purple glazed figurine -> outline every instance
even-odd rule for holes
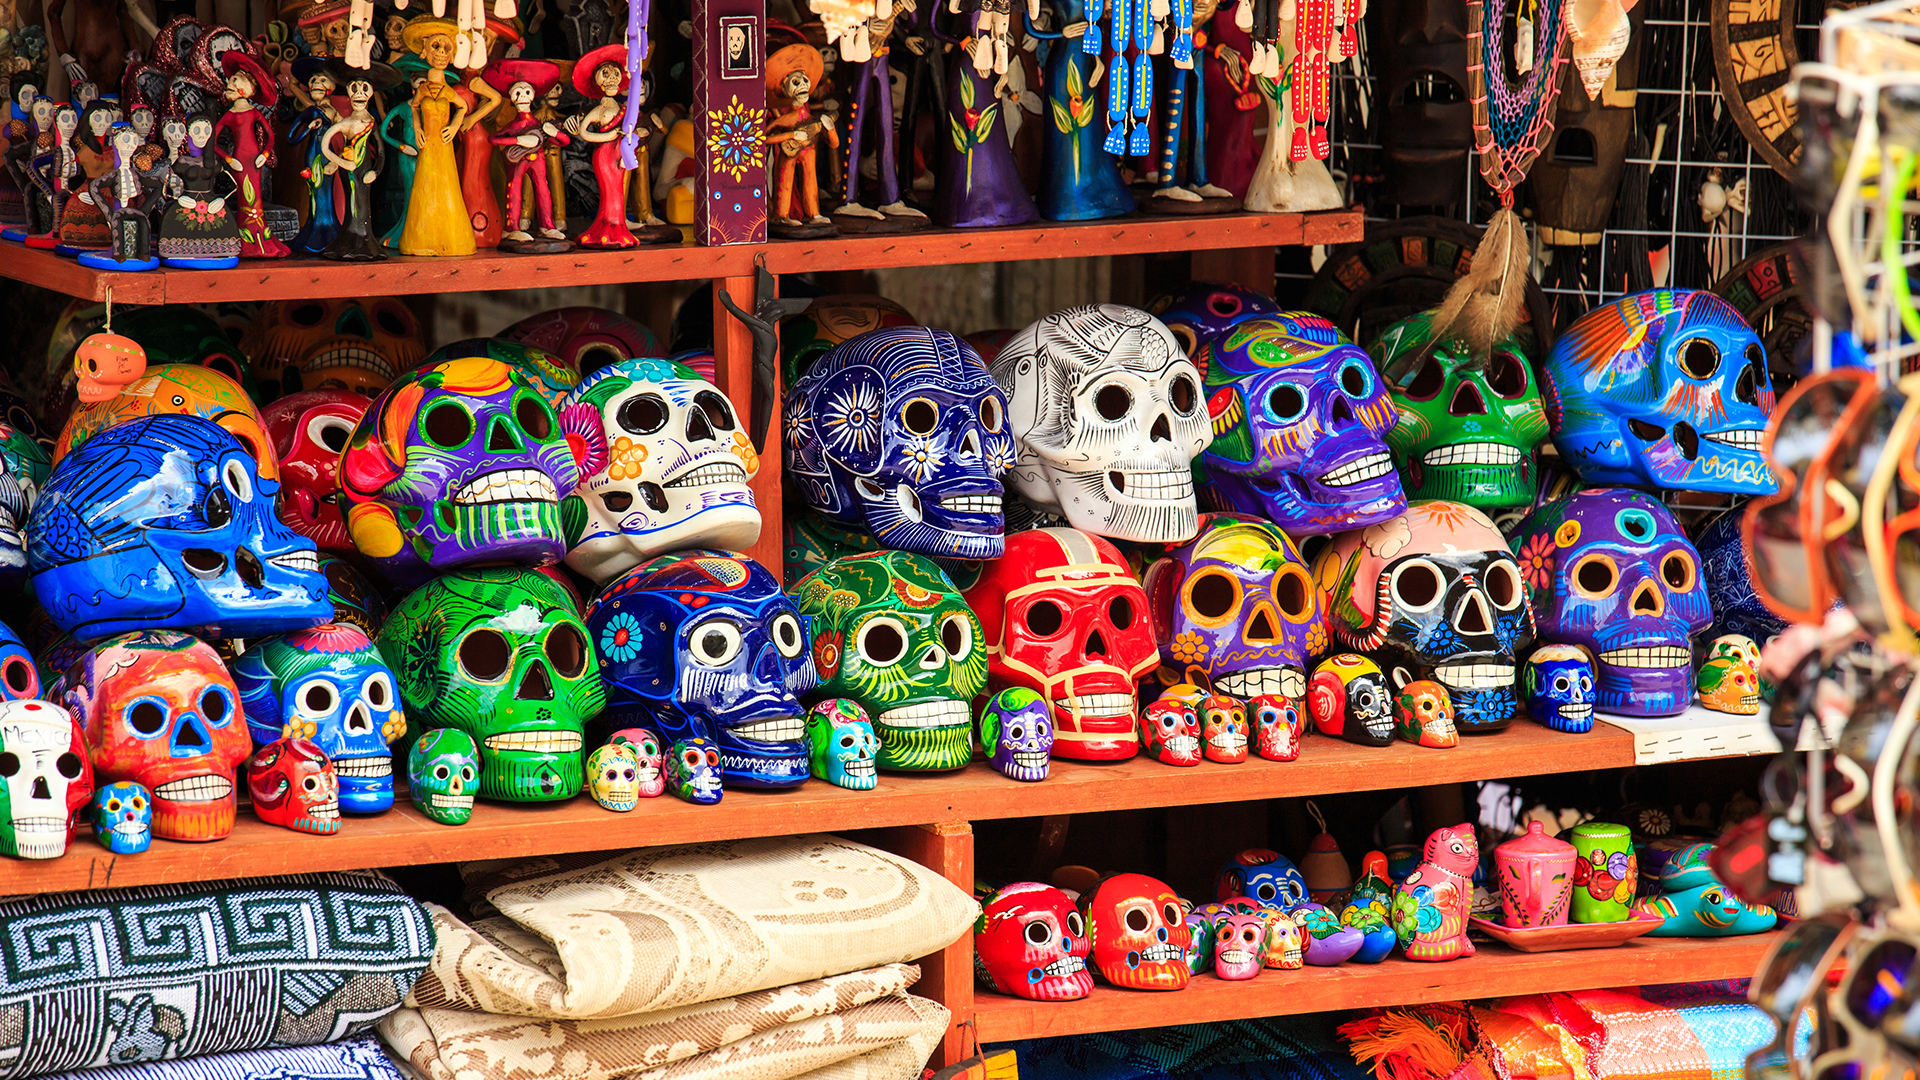
[[[1236,514],[1203,514],[1196,537],[1149,566],[1144,581],[1163,664],[1183,681],[1213,686],[1217,692],[1242,699],[1277,694],[1299,701],[1305,698],[1307,658],[1326,650],[1327,636],[1319,605],[1320,593],[1291,539],[1267,522]]]
[[[1318,903],[1307,902],[1296,905],[1287,914],[1304,932],[1304,963],[1309,966],[1335,966],[1353,958],[1367,942],[1367,932],[1363,929],[1342,925],[1333,911]]]
[[[935,35],[961,48],[947,60],[947,123],[936,137],[941,145],[941,165],[935,199],[935,220],[938,225],[958,228],[1003,227],[1036,221],[1040,216],[1021,179],[1000,113],[1005,105],[996,94],[996,78],[990,65],[985,76],[979,72],[976,57],[980,50],[994,48],[992,38],[976,32],[981,12],[970,13],[966,38],[952,38],[937,29],[937,19],[929,20]]]
[[[999,692],[988,701],[980,716],[979,743],[988,753],[992,766],[1008,778],[1024,781],[1038,781],[1047,779],[1054,737],[1050,707],[1037,693],[1023,687],[1010,687]]]

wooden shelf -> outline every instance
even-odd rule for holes
[[[348,263],[315,259],[249,260],[228,271],[160,270],[138,273],[91,270],[53,252],[0,243],[0,275],[86,299],[103,302],[110,286],[118,303],[144,304],[291,299],[312,296],[372,296],[685,280],[750,275],[760,257],[775,274],[1258,247],[1273,245],[1336,244],[1360,239],[1364,230],[1361,210],[1350,209],[1301,214],[1236,214],[1207,217],[1139,216],[1082,223],[1047,223],[1003,229],[953,230],[718,247],[656,246],[614,251],[579,250],[559,255],[514,255],[491,250],[460,258],[391,257],[379,263]]]
[[[1251,981],[1226,981],[1209,974],[1196,977],[1184,990],[1173,992],[1127,991],[1100,985],[1088,998],[1065,1002],[1036,1002],[979,990],[973,1001],[979,1042],[986,1043],[1369,1007],[1497,997],[1536,993],[1748,977],[1754,973],[1777,932],[1736,938],[1710,939],[1639,938],[1615,948],[1529,954],[1512,951],[1498,944],[1480,944],[1474,956],[1446,962],[1417,962],[1394,958],[1378,964],[1263,972]]]
[[[430,822],[404,802],[382,816],[349,817],[339,834],[320,838],[265,825],[244,812],[231,837],[205,845],[158,841],[143,855],[116,857],[81,835],[57,861],[0,860],[0,895],[122,885],[540,855],[804,833],[1230,802],[1406,787],[1632,765],[1633,737],[1606,724],[1585,735],[1565,735],[1525,722],[1503,732],[1464,739],[1457,748],[1436,751],[1401,742],[1373,749],[1318,736],[1306,740],[1299,760],[1285,763],[1254,759],[1242,764],[1173,768],[1145,758],[1111,764],[1055,761],[1049,780],[1039,783],[1012,782],[982,763],[948,774],[883,775],[875,792],[853,792],[817,781],[779,792],[729,791],[718,806],[696,806],[668,796],[642,800],[633,812],[616,815],[582,797],[560,804],[480,804],[468,824],[454,828]]]

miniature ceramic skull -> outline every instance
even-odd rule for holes
[[[1694,687],[1691,638],[1711,625],[1712,612],[1699,567],[1699,555],[1664,505],[1646,494],[1615,489],[1587,489],[1534,510],[1515,530],[1512,549],[1519,554],[1544,641],[1582,646],[1595,658],[1595,705],[1600,711],[1630,716],[1674,715],[1688,708]]]
[[[1540,373],[1546,413],[1560,454],[1588,486],[1613,484],[1746,495],[1772,494],[1778,489],[1760,445],[1774,401],[1764,348],[1731,304],[1708,291],[1656,290],[1626,297],[1592,309],[1559,334]]]
[[[791,787],[805,782],[810,769],[800,696],[811,691],[818,679],[808,653],[809,637],[803,619],[770,573],[751,559],[717,553],[689,552],[645,562],[609,585],[588,606],[585,617],[590,637],[600,656],[609,694],[606,714],[597,730],[642,724],[671,741],[697,736],[718,746],[727,780],[732,787]]]
[[[398,680],[401,699],[416,726],[427,728],[457,727],[475,738],[483,765],[478,795],[510,801],[551,801],[571,798],[581,789],[584,722],[598,714],[604,702],[599,663],[571,598],[558,584],[536,571],[507,567],[491,567],[450,572],[415,590],[396,607],[376,641]]]
[[[1736,715],[1758,715],[1761,699],[1758,673],[1756,669],[1736,655],[1709,656],[1699,671],[1697,681],[1700,704],[1709,710]]]
[[[1201,702],[1202,736],[1206,760],[1224,763],[1239,763],[1247,760],[1249,743],[1248,726],[1245,704],[1238,699],[1223,695],[1210,695]]]
[[[1392,694],[1385,675],[1374,661],[1356,654],[1344,653],[1331,656],[1316,667],[1309,686],[1307,704],[1319,732],[1365,745],[1384,746],[1391,742],[1394,730],[1391,712]]]
[[[1423,312],[1387,327],[1372,349],[1376,365],[1389,381],[1399,419],[1386,436],[1411,499],[1450,499],[1485,510],[1530,505],[1538,491],[1539,477],[1534,452],[1547,435],[1545,410],[1530,370],[1528,344],[1513,336],[1498,344],[1483,364],[1457,339],[1430,344],[1432,312]]]
[[[1267,919],[1257,912],[1229,911],[1216,918],[1215,962],[1214,971],[1217,977],[1227,980],[1244,980],[1254,978],[1262,969],[1266,953]]]
[[[120,334],[95,333],[83,340],[75,350],[73,366],[78,401],[89,404],[110,399],[145,373],[147,362],[145,350],[139,342]]]
[[[337,777],[326,755],[309,740],[295,737],[279,740],[257,750],[248,762],[247,773],[253,808],[262,821],[295,831],[324,835],[336,834],[341,827]]]
[[[33,657],[17,634],[4,623],[0,623],[0,701],[35,699],[41,697],[41,679]]]
[[[153,811],[151,795],[143,785],[124,781],[105,785],[95,792],[92,799],[93,833],[101,845],[114,854],[136,854],[146,851],[151,844]]]
[[[1184,354],[1197,360],[1202,346],[1210,343],[1246,319],[1279,314],[1280,309],[1269,296],[1230,284],[1196,281],[1183,291],[1161,297],[1148,309],[1174,334]]]
[[[0,703],[0,849],[0,855],[29,859],[51,859],[66,853],[75,813],[86,804],[94,789],[94,775],[80,729],[66,709],[42,700],[19,700]]]
[[[633,810],[637,800],[638,761],[631,746],[610,743],[597,748],[588,755],[585,768],[586,785],[593,800],[606,809],[621,812]]]
[[[1275,852],[1265,849],[1249,849],[1239,853],[1223,867],[1216,881],[1216,898],[1225,903],[1237,897],[1249,898],[1262,905],[1269,905],[1288,912],[1307,900],[1307,890],[1304,878],[1293,862]]]
[[[346,527],[344,498],[339,485],[339,459],[352,433],[371,405],[371,400],[349,391],[329,390],[300,393],[276,400],[263,411],[263,424],[280,463],[282,483],[279,517],[288,527],[314,541],[322,552],[349,556],[357,554]]]
[[[837,558],[805,578],[791,592],[798,611],[811,620],[813,658],[821,680],[818,693],[855,699],[872,717],[881,742],[879,767],[904,771],[937,771],[964,767],[971,759],[972,720],[969,702],[987,686],[988,660],[980,623],[945,574],[927,557],[887,551]]]
[[[194,630],[216,637],[248,637],[297,630],[326,621],[332,612],[312,542],[283,526],[273,512],[279,484],[256,475],[252,460],[228,432],[210,421],[191,416],[157,415],[126,422],[90,439],[56,466],[30,517],[28,554],[35,593],[56,624],[81,641],[92,641],[125,631],[155,628]]]
[[[540,566],[559,561],[565,550],[558,500],[579,483],[579,464],[550,404],[526,370],[486,357],[459,357],[408,372],[381,394],[354,430],[340,463],[340,481],[348,503],[347,526],[356,547],[394,581],[414,584],[430,574],[479,563],[510,562]]]
[[[655,555],[697,547],[743,552],[757,541],[762,524],[749,484],[759,469],[758,456],[724,394],[688,367],[665,359],[624,359],[606,365],[567,393],[561,421],[570,438],[584,438],[590,449],[578,492],[564,497],[560,512],[568,543],[567,564],[600,585]]]
[[[1093,964],[1113,986],[1139,990],[1183,990],[1191,976],[1185,960],[1190,941],[1179,899],[1168,885],[1145,875],[1126,873],[1109,876],[1081,897],[1080,906],[1091,927]]]
[[[1009,422],[1019,458],[1008,482],[1028,503],[1094,535],[1141,542],[1178,543],[1194,534],[1196,512],[1190,463],[1208,444],[1209,430],[1200,395],[1201,377],[1172,331],[1146,312],[1116,304],[1098,304],[1051,313],[1014,336],[998,354],[991,370],[1008,398]]]
[[[835,346],[794,383],[783,399],[787,473],[801,503],[830,520],[862,528],[893,550],[964,559],[999,558],[1005,541],[1001,475],[1014,466],[1013,442],[1007,431],[1006,399],[975,352],[955,335],[918,326],[877,330]]]
[[[479,751],[471,736],[459,729],[441,728],[424,732],[410,749],[408,757],[409,793],[414,806],[431,820],[448,825],[461,825],[469,820],[473,811],[480,767]]]
[[[1148,754],[1165,764],[1183,767],[1198,766],[1203,756],[1198,713],[1192,704],[1179,698],[1164,696],[1145,706],[1141,721],[1144,748]]]
[[[704,738],[692,737],[678,740],[671,745],[667,755],[669,788],[675,796],[689,802],[706,805],[717,804],[723,797],[721,759],[719,749]]]
[[[541,312],[525,318],[501,331],[496,337],[533,346],[559,358],[573,371],[584,377],[622,360],[665,356],[665,352],[658,338],[645,326],[622,314],[607,309],[587,306],[571,306]]]
[[[371,397],[380,393],[398,374],[414,367],[425,352],[420,322],[399,298],[301,299],[274,302],[263,307],[242,345],[262,386],[263,400],[315,389],[343,389]]]
[[[1590,658],[1584,649],[1571,645],[1545,645],[1535,649],[1526,663],[1522,677],[1529,715],[1537,722],[1553,730],[1574,733],[1583,733],[1592,729],[1594,705],[1594,671]]]
[[[1330,619],[1335,635],[1351,649],[1370,652],[1388,647],[1406,655],[1419,677],[1439,682],[1450,696],[1459,728],[1468,732],[1499,730],[1511,723],[1518,709],[1514,689],[1517,653],[1534,638],[1535,623],[1521,571],[1503,537],[1482,512],[1461,503],[1435,500],[1414,503],[1402,517],[1341,535],[1315,560],[1315,579],[1330,601]]]
[[[1268,520],[1291,536],[1326,534],[1391,520],[1405,510],[1406,500],[1384,439],[1396,416],[1385,380],[1379,378],[1369,357],[1328,320],[1313,314],[1290,312],[1245,320],[1204,349],[1208,408],[1216,435],[1200,461],[1217,492],[1217,508],[1236,510]]]
[[[1266,947],[1262,962],[1264,967],[1281,970],[1298,970],[1304,966],[1305,944],[1305,935],[1300,925],[1284,912],[1274,908],[1268,908],[1261,911],[1267,927]]]
[[[327,624],[255,643],[230,665],[255,747],[262,747],[284,738],[310,739],[329,759],[339,783],[341,808],[352,813],[378,813],[394,805],[392,744],[400,740],[408,728],[393,673],[371,640],[357,626]]]
[[[1307,659],[1325,650],[1327,636],[1320,609],[1320,596],[1307,566],[1288,537],[1269,523],[1235,514],[1202,514],[1195,538],[1153,563],[1144,580],[1162,663],[1183,681],[1208,683],[1221,693],[1243,698],[1282,693],[1297,700],[1305,696]]]
[[[876,759],[878,751],[878,738],[864,709],[852,699],[832,698],[818,702],[809,709],[806,718],[806,730],[812,774],[817,778],[851,790],[872,790],[877,786]]]
[[[153,367],[118,394],[102,402],[78,407],[69,417],[52,449],[51,460],[55,467],[96,436],[140,418],[167,415],[195,416],[218,425],[237,441],[248,457],[250,465],[264,485],[277,487],[279,479],[277,460],[255,405],[236,381],[214,370],[189,364],[162,364]]]
[[[1016,533],[1008,538],[1004,557],[986,566],[966,595],[984,630],[989,675],[995,687],[1020,686],[1034,691],[1052,705],[1056,740],[1053,756],[1082,760],[1110,760],[1131,758],[1138,750],[1137,686],[1157,664],[1146,596],[1123,557],[1108,541],[1074,529],[1052,528]]]
[[[974,929],[975,953],[992,986],[1001,993],[1034,1000],[1058,1001],[1086,997],[1093,990],[1093,977],[1086,964],[1092,947],[1085,919],[1062,890],[1037,882],[1016,882],[1000,889],[987,899]]]
[[[62,680],[62,703],[82,726],[95,773],[102,782],[134,781],[143,785],[153,794],[153,835],[161,839],[189,841],[219,840],[230,834],[237,813],[233,776],[252,748],[246,725],[240,720],[238,693],[227,670],[211,646],[168,629],[127,633],[92,646],[75,661]]]
[[[642,798],[659,797],[665,790],[664,742],[654,731],[643,727],[621,729],[613,733],[610,742],[627,745],[634,753],[637,765],[636,780],[637,795]]]
[[[1296,699],[1283,695],[1259,695],[1248,701],[1248,710],[1254,731],[1256,753],[1265,760],[1292,761],[1297,759],[1300,751],[1300,740],[1303,733],[1303,714]]]
[[[1401,687],[1395,702],[1394,713],[1398,738],[1427,747],[1442,748],[1457,746],[1459,738],[1449,695],[1444,687],[1430,680],[1415,680]]]
[[[1009,687],[994,695],[983,709],[980,721],[980,742],[994,768],[1010,778],[1025,781],[1046,780],[1049,771],[1051,750],[1055,740],[1052,728],[1052,710],[1039,695],[1024,687]]]

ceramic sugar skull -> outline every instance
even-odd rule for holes
[[[1055,739],[1052,726],[1052,710],[1039,695],[1023,687],[1009,687],[991,697],[981,712],[979,739],[995,769],[1012,779],[1027,781],[1045,780],[1049,772],[1050,755]]]
[[[1199,715],[1193,704],[1178,698],[1164,696],[1148,704],[1142,711],[1141,728],[1145,753],[1165,764],[1184,767],[1197,766],[1203,758]]]
[[[104,785],[94,792],[92,799],[92,832],[101,845],[114,854],[136,854],[146,851],[151,844],[153,811],[151,795],[143,785],[124,781]]]
[[[146,787],[153,795],[153,835],[163,840],[214,841],[229,835],[236,817],[234,774],[252,749],[232,679],[212,647],[194,638],[165,629],[126,633],[90,647],[75,660],[63,679],[61,702],[83,729],[94,773],[103,784],[130,780]]]
[[[633,752],[637,761],[636,788],[638,796],[644,798],[658,797],[665,792],[665,769],[664,758],[666,743],[654,732],[646,728],[625,728],[614,732],[609,742],[627,745]]]
[[[1262,905],[1270,905],[1283,910],[1291,910],[1307,900],[1307,890],[1304,878],[1294,863],[1278,853],[1264,849],[1249,849],[1239,853],[1223,867],[1216,881],[1216,897],[1224,902],[1235,897],[1246,897]]]
[[[998,353],[991,370],[1006,396],[1018,461],[1007,482],[1022,498],[1040,510],[1062,516],[1071,526],[1095,535],[1142,542],[1177,543],[1193,535],[1197,512],[1190,465],[1210,439],[1199,373],[1174,333],[1147,312],[1114,303],[1071,308],[1050,314],[1014,336]]]
[[[1394,711],[1396,733],[1400,739],[1426,747],[1445,748],[1458,745],[1458,735],[1450,699],[1445,688],[1429,680],[1415,680],[1400,688],[1395,700]]]
[[[84,404],[107,400],[121,392],[122,388],[141,377],[146,372],[147,360],[145,351],[139,342],[125,336],[101,332],[88,336],[75,348],[73,365],[78,400]]]
[[[88,440],[56,466],[28,521],[29,563],[34,591],[56,624],[82,642],[152,628],[191,630],[215,637],[248,637],[297,630],[326,621],[331,612],[313,543],[289,530],[274,514],[278,483],[256,476],[253,460],[224,428],[194,416],[156,415],[126,422]],[[142,583],[136,590],[121,584],[130,580]]]
[[[691,737],[678,740],[671,745],[667,755],[668,787],[676,797],[689,802],[706,805],[717,804],[723,797],[721,759],[719,749],[705,738]]]
[[[551,404],[527,370],[487,357],[465,356],[409,371],[381,393],[355,428],[340,462],[340,479],[347,506],[347,529],[359,551],[396,583],[416,583],[428,575],[481,563],[552,564],[566,552],[558,501],[579,483],[579,464]]]
[[[448,825],[462,825],[469,820],[473,811],[480,770],[479,751],[472,737],[465,732],[454,728],[441,728],[423,732],[410,749],[408,757],[409,793],[414,806],[431,820]]]
[[[1200,703],[1204,755],[1207,760],[1223,763],[1239,763],[1247,760],[1249,743],[1248,726],[1245,703],[1235,698],[1224,695],[1210,695]]]
[[[1763,345],[1734,308],[1712,292],[1656,289],[1595,307],[1560,333],[1540,374],[1547,416],[1559,454],[1587,485],[1622,485],[1754,496],[1778,490],[1760,445],[1775,400]]]
[[[1384,438],[1396,419],[1388,388],[1368,356],[1327,319],[1300,311],[1246,319],[1204,349],[1208,408],[1216,435],[1201,459],[1220,507],[1267,519],[1291,536],[1327,534],[1390,520],[1405,511],[1406,499]]]
[[[1162,664],[1183,681],[1207,683],[1224,694],[1245,698],[1281,693],[1297,700],[1305,696],[1307,659],[1324,651],[1327,636],[1312,575],[1291,540],[1273,525],[1243,515],[1212,513],[1200,516],[1198,535],[1149,566],[1144,579]]]
[[[371,397],[380,393],[400,373],[411,369],[425,353],[420,322],[398,298],[381,297],[362,299],[307,298],[273,302],[262,307],[242,342],[266,399],[317,389],[341,389]]]
[[[1051,528],[1016,533],[1008,538],[1004,557],[986,566],[965,595],[982,625],[990,679],[996,687],[1019,686],[1034,691],[1053,706],[1056,757],[1084,760],[1128,759],[1138,750],[1137,685],[1157,664],[1146,596],[1124,558],[1108,541],[1075,529]]]
[[[1267,937],[1262,963],[1264,967],[1279,970],[1298,970],[1304,966],[1306,936],[1303,928],[1286,913],[1274,908],[1265,908],[1259,913],[1266,925]]]
[[[811,621],[813,658],[820,677],[819,694],[855,699],[872,717],[881,742],[879,767],[903,771],[937,771],[964,767],[971,759],[971,700],[987,686],[988,660],[980,622],[944,573],[924,556],[890,551],[837,558],[805,578],[791,591],[797,610]]]
[[[392,745],[406,733],[407,725],[394,675],[374,643],[356,626],[329,623],[313,629],[272,637],[251,645],[230,667],[254,744],[261,747],[285,738],[310,739],[329,759],[339,783],[340,808],[351,813],[377,813],[394,804]]]
[[[664,348],[652,331],[642,324],[618,312],[590,306],[569,306],[545,311],[526,317],[503,330],[496,336],[506,340],[530,345],[556,357],[581,376],[589,376],[600,369],[623,360],[665,356]]]
[[[1265,964],[1268,919],[1258,912],[1231,911],[1220,915],[1215,921],[1214,974],[1223,980],[1246,980],[1257,976]]]
[[[1484,361],[1457,339],[1432,344],[1432,312],[1422,312],[1387,327],[1371,349],[1376,364],[1390,384],[1398,420],[1386,436],[1410,499],[1449,499],[1485,510],[1527,506],[1534,500],[1540,480],[1534,452],[1548,434],[1545,410],[1530,367],[1530,344],[1515,335],[1498,344]]]
[[[340,456],[354,429],[372,404],[370,400],[349,390],[306,391],[277,400],[263,410],[262,421],[280,464],[282,485],[279,516],[288,527],[312,540],[321,551],[338,555],[354,555],[356,550],[346,528],[344,496],[341,492],[338,469]]]
[[[1145,875],[1125,873],[1108,876],[1081,897],[1080,908],[1090,925],[1093,963],[1103,978],[1116,987],[1140,990],[1178,990],[1185,987],[1191,975],[1184,958],[1191,943],[1179,899],[1167,884]]]
[[[1093,976],[1086,963],[1092,946],[1084,918],[1064,892],[1051,886],[1035,882],[1016,882],[1000,889],[987,899],[975,926],[974,947],[980,965],[994,989],[1004,994],[1036,1000],[1069,1000],[1087,996],[1093,990]]]
[[[1499,730],[1511,723],[1518,710],[1514,691],[1516,656],[1535,636],[1535,618],[1520,567],[1504,538],[1482,512],[1462,503],[1437,500],[1413,503],[1402,517],[1337,536],[1315,561],[1315,579],[1328,598],[1333,634],[1350,649],[1370,652],[1387,648],[1403,657],[1420,678],[1438,682],[1450,696],[1459,729],[1470,732]]]
[[[699,736],[718,746],[728,782],[735,787],[790,787],[803,783],[810,772],[800,695],[809,693],[817,682],[805,621],[771,574],[751,559],[714,552],[688,552],[643,563],[606,587],[586,608],[589,637],[601,658],[609,704],[600,729],[644,725],[670,741]]]
[[[0,701],[32,699],[41,697],[41,682],[34,658],[16,633],[4,623],[0,623]]]
[[[0,702],[0,855],[29,859],[51,859],[66,853],[76,811],[86,805],[94,790],[94,773],[81,730],[67,710],[50,702],[30,699]]]
[[[1570,645],[1545,645],[1535,649],[1524,667],[1522,683],[1529,715],[1536,721],[1554,730],[1572,733],[1583,733],[1592,729],[1594,705],[1594,673],[1592,661],[1584,649]]]
[[[1289,696],[1268,694],[1256,696],[1247,702],[1247,708],[1254,735],[1255,752],[1265,760],[1296,761],[1300,751],[1300,740],[1303,733],[1304,714],[1297,700]]]
[[[1758,670],[1736,655],[1709,656],[1699,671],[1696,683],[1701,706],[1712,711],[1738,715],[1758,715],[1761,697]]]
[[[759,469],[758,456],[725,395],[687,366],[663,359],[623,359],[605,365],[566,394],[562,424],[571,438],[583,438],[590,449],[578,492],[563,497],[561,515],[568,539],[567,565],[601,584],[651,557],[692,547],[744,551],[760,537],[761,520],[748,485]]]
[[[1232,284],[1195,281],[1185,290],[1164,296],[1154,302],[1149,309],[1172,332],[1187,356],[1196,358],[1202,348],[1246,319],[1280,314],[1280,309],[1270,297]]]
[[[276,741],[257,750],[247,762],[248,784],[254,810],[262,821],[295,831],[323,835],[337,834],[341,827],[337,777],[326,755],[308,739],[294,737]]]
[[[631,811],[636,804],[638,793],[638,760],[631,746],[610,743],[597,748],[588,755],[585,767],[586,785],[593,800],[606,809],[618,812]]]
[[[1595,707],[1603,712],[1632,716],[1674,715],[1688,708],[1694,686],[1691,638],[1711,625],[1712,613],[1695,549],[1663,504],[1643,493],[1592,487],[1535,509],[1515,530],[1512,548],[1520,557],[1545,642],[1583,646],[1595,661]]]
[[[400,697],[414,726],[426,729],[454,727],[474,737],[482,765],[478,794],[486,798],[531,802],[568,799],[581,789],[584,723],[599,713],[604,702],[599,663],[568,593],[539,572],[511,567],[490,567],[450,572],[415,590],[397,605],[376,641],[398,681]]]
[[[56,441],[50,458],[55,467],[97,435],[142,417],[169,415],[194,416],[218,425],[240,444],[260,481],[277,486],[279,477],[277,460],[255,405],[236,381],[214,370],[190,364],[158,364],[109,399],[75,408]]]
[[[1308,689],[1307,705],[1318,732],[1364,745],[1385,746],[1391,742],[1395,729],[1392,714],[1392,693],[1385,675],[1374,661],[1356,654],[1344,653],[1329,657],[1316,667]]]
[[[806,730],[812,776],[851,790],[873,790],[877,785],[876,760],[879,748],[878,737],[865,710],[852,699],[832,698],[816,703],[806,713]]]
[[[1736,633],[1718,636],[1709,643],[1706,655],[1707,659],[1724,657],[1736,660],[1757,669],[1760,665],[1762,653],[1757,643],[1750,637]]]
[[[45,486],[50,470],[47,451],[25,430],[0,421],[0,587],[16,588],[24,581],[28,567],[24,529],[32,506]],[[0,388],[0,399],[6,395]]]
[[[1013,466],[1015,448],[1007,429],[1006,398],[974,351],[953,334],[920,326],[878,329],[835,346],[794,382],[784,398],[785,461],[789,479],[801,503],[831,521],[862,528],[894,550],[962,559],[998,558],[1005,549],[1001,475]]]

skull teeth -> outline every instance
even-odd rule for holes
[[[1168,942],[1156,942],[1141,951],[1140,955],[1143,962],[1149,963],[1170,961],[1182,958],[1182,949]]]
[[[470,809],[474,806],[475,798],[471,795],[456,795],[433,793],[429,802],[435,808],[460,809]]]
[[[320,569],[319,557],[315,551],[297,551],[272,557],[268,560],[274,566],[292,571],[318,573]]]
[[[1594,710],[1592,705],[1587,703],[1567,704],[1558,707],[1558,712],[1561,717],[1571,720],[1578,720],[1585,719],[1591,716]]]
[[[1214,686],[1220,693],[1245,700],[1262,695],[1283,695],[1297,700],[1305,695],[1305,673],[1296,667],[1266,667],[1249,669],[1218,675],[1213,680]]]
[[[1427,452],[1422,459],[1425,465],[1436,466],[1474,464],[1481,465],[1509,465],[1517,463],[1523,455],[1519,447],[1506,444],[1486,442],[1475,442],[1441,446]]]
[[[367,347],[356,345],[342,345],[313,354],[300,364],[300,370],[307,375],[327,368],[344,366],[365,369],[391,381],[394,374],[392,366],[385,358]]]
[[[1057,698],[1053,704],[1064,712],[1096,717],[1127,716],[1133,713],[1136,704],[1132,695],[1121,693],[1078,694],[1072,697]]]
[[[1616,667],[1657,669],[1690,667],[1692,660],[1691,651],[1683,646],[1647,646],[1612,650],[1599,653],[1599,659],[1602,663]]]
[[[877,724],[888,727],[920,729],[951,726],[971,723],[970,710],[966,701],[952,700],[943,700],[904,706],[883,712],[876,717]]]
[[[1177,756],[1189,756],[1199,751],[1199,741],[1197,737],[1189,735],[1180,735],[1170,737],[1165,740],[1165,746],[1170,753]]]
[[[790,742],[804,738],[804,721],[801,717],[788,716],[765,719],[729,728],[729,732],[735,737],[763,742]]]
[[[583,736],[577,732],[536,730],[530,731],[509,732],[489,737],[485,741],[485,745],[490,751],[503,752],[579,753],[583,746]]]
[[[1247,738],[1237,732],[1223,731],[1217,733],[1207,740],[1210,745],[1218,749],[1229,751],[1237,751],[1245,749],[1247,745]]]
[[[1003,513],[1002,497],[994,495],[968,495],[949,496],[940,500],[938,505],[943,509],[951,512],[992,515],[998,515]]]
[[[1141,502],[1183,502],[1194,498],[1191,472],[1187,470],[1162,471],[1112,470],[1104,475],[1109,495]]]
[[[163,783],[152,789],[155,799],[173,802],[217,802],[231,797],[233,793],[233,782],[227,777],[219,775],[201,775]]]
[[[306,816],[311,819],[318,820],[327,820],[338,819],[340,815],[337,801],[316,805],[310,808]]]
[[[1028,768],[1042,768],[1048,766],[1050,762],[1050,754],[1045,751],[1014,751],[1011,756],[1015,765]]]
[[[1512,687],[1516,669],[1512,664],[1489,663],[1461,663],[1442,665],[1435,668],[1435,678],[1443,685],[1451,689],[1485,690]]]
[[[1220,962],[1228,964],[1244,964],[1251,963],[1255,958],[1255,954],[1249,951],[1237,949],[1221,950],[1218,956]]]
[[[846,761],[843,765],[844,772],[851,776],[862,777],[875,775],[875,762],[870,757]]]
[[[59,817],[42,817],[18,818],[14,820],[13,825],[16,832],[44,832],[49,833],[66,831],[67,825],[66,819]]]
[[[1320,476],[1316,481],[1323,486],[1334,487],[1352,486],[1390,474],[1393,470],[1390,454],[1376,453],[1342,465]]]
[[[1042,977],[1068,977],[1085,970],[1086,965],[1083,958],[1072,955],[1067,955],[1053,962],[1042,969]]]
[[[390,756],[369,756],[353,758],[336,758],[333,763],[337,774],[344,777],[375,778],[392,776],[392,760]]]
[[[558,502],[557,487],[548,475],[536,469],[510,469],[485,474],[470,481],[455,493],[453,501],[460,504],[479,504],[518,501]]]
[[[747,483],[747,476],[744,468],[736,462],[721,461],[703,465],[666,482],[663,486],[669,488],[705,487]]]
[[[1750,452],[1760,452],[1765,432],[1759,429],[1742,429],[1702,434],[1704,438]]]

